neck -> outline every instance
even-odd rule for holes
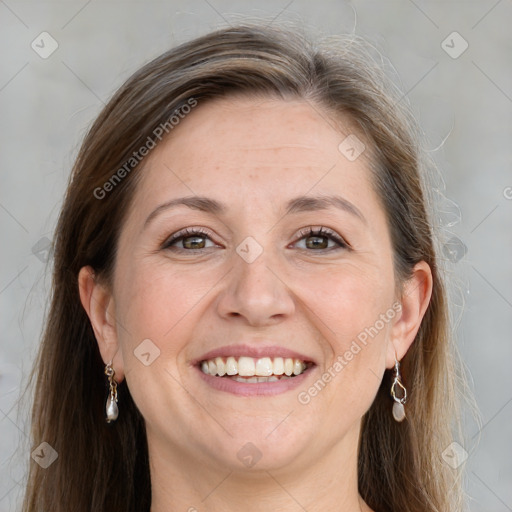
[[[257,471],[257,465],[249,471],[240,471],[231,467],[221,467],[198,461],[191,462],[184,454],[164,449],[160,440],[153,439],[148,431],[152,494],[151,512],[228,512],[235,511],[254,512],[263,510],[296,511],[301,509],[310,512],[372,512],[358,494],[357,479],[357,461],[358,431],[351,432],[336,446],[314,463],[298,468],[290,464],[280,468],[261,468]]]

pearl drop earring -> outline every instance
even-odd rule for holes
[[[393,418],[398,422],[402,422],[406,417],[404,405],[406,401],[407,397],[407,392],[405,387],[402,382],[401,378],[400,369],[400,364],[395,355],[395,365],[394,370],[395,376],[391,388],[391,396],[393,397],[395,404],[394,402],[392,410]],[[400,396],[397,396],[397,389],[398,391]]]
[[[105,366],[105,374],[107,375],[109,382],[109,394],[106,403],[106,418],[107,424],[117,420],[119,412],[117,403],[118,399],[117,394],[117,383],[114,377],[115,376],[115,372],[112,366],[112,360]]]

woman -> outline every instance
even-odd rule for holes
[[[34,444],[47,442],[59,456],[47,469],[32,463],[24,511],[173,511],[290,510],[442,512],[461,510],[458,479],[440,456],[451,441],[450,428],[454,411],[453,370],[443,282],[435,250],[414,126],[369,56],[353,40],[338,48],[309,44],[303,37],[276,29],[242,26],[215,32],[178,47],[142,67],[113,97],[87,134],[73,171],[55,237],[54,294],[38,362],[33,421]]]

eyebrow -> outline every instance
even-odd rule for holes
[[[366,219],[358,208],[353,204],[344,198],[338,195],[323,195],[321,196],[301,196],[293,199],[288,202],[287,207],[286,214],[291,214],[309,211],[326,210],[333,207],[349,213],[366,223]]]
[[[287,202],[285,215],[311,211],[324,210],[335,208],[342,210],[351,214],[366,224],[366,219],[358,208],[353,204],[344,198],[338,195],[322,195],[320,196],[299,196]],[[196,210],[217,215],[226,213],[228,209],[227,205],[213,199],[203,196],[187,196],[168,201],[160,205],[150,213],[144,224],[144,228],[156,217],[162,212],[171,209],[183,206]]]
[[[227,207],[221,203],[213,199],[202,196],[188,196],[171,200],[160,205],[154,210],[150,214],[147,218],[144,224],[144,228],[157,216],[162,212],[176,207],[183,206],[196,210],[214,214],[221,214],[226,212]]]

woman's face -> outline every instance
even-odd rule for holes
[[[386,367],[392,367],[396,347],[404,347],[404,328],[400,326],[400,297],[396,296],[392,249],[385,215],[370,182],[367,151],[354,159],[361,147],[347,149],[350,124],[340,131],[318,106],[302,101],[231,98],[200,104],[172,131],[172,137],[155,148],[147,160],[128,216],[121,230],[111,302],[119,348],[113,361],[119,379],[125,377],[131,393],[146,422],[150,451],[180,456],[184,462],[212,468],[227,467],[233,470],[274,469],[290,464],[310,467],[321,457],[335,456],[341,450],[356,450],[360,420],[373,401]]]

